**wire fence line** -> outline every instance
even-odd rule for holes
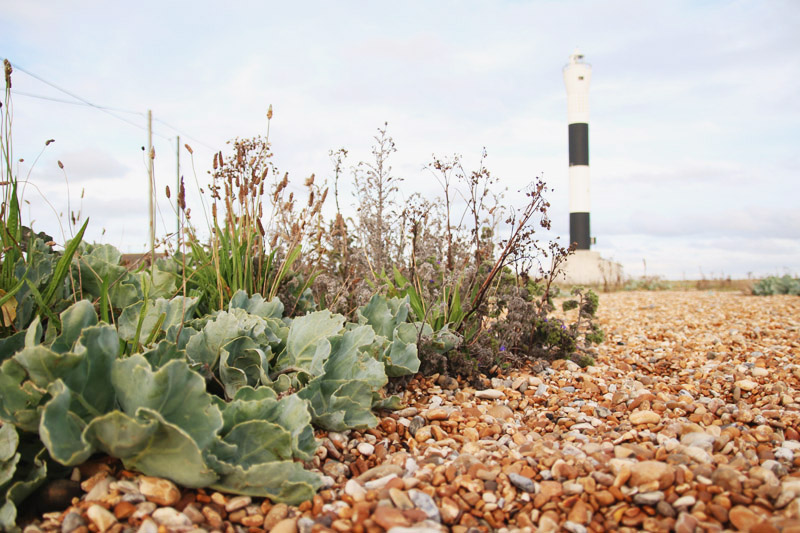
[[[30,71],[14,62],[10,62],[13,68],[72,98],[73,100],[58,98],[12,89],[12,94],[49,101],[62,104],[83,106],[95,109],[111,116],[116,119],[147,132],[147,127],[117,114],[122,113],[139,116],[146,120],[147,113],[118,107],[97,104],[70,91]],[[155,121],[174,131],[177,135],[193,141],[213,152],[217,151],[211,145],[188,133],[181,128],[178,128],[163,120],[155,118]],[[154,132],[154,135],[170,141],[175,140],[176,136],[171,137]]]

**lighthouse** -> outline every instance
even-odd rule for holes
[[[569,57],[569,62],[563,69],[563,78],[566,85],[568,116],[569,188],[570,231],[570,245],[575,244],[577,248],[568,257],[558,278],[560,282],[572,285],[601,285],[605,287],[620,286],[623,278],[622,266],[612,260],[602,258],[599,252],[589,249],[593,241],[590,230],[590,185],[588,135],[589,109],[588,94],[591,77],[591,66],[583,61],[584,56],[577,48]]]
[[[591,77],[591,66],[583,61],[583,56],[577,48],[569,57],[569,62],[562,71],[567,93],[568,115],[569,171],[570,244],[576,243],[576,250],[589,250],[591,242],[590,231],[590,187],[588,134],[589,109],[588,94]]]

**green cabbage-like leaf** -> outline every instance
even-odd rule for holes
[[[47,475],[47,467],[45,457],[46,451],[40,444],[38,449],[31,452],[27,464],[18,463],[15,479],[5,488],[5,500],[0,509],[0,530],[12,532],[21,530],[16,524],[17,514],[17,506],[45,482]]]
[[[1,339],[0,340],[0,362],[4,361],[26,346],[27,335],[27,331],[21,331],[11,336]],[[34,321],[38,318],[37,316]]]
[[[62,325],[62,333],[56,339],[50,347],[54,352],[61,353],[71,350],[84,328],[97,324],[97,317],[91,302],[84,300],[80,300],[61,313],[60,317]]]
[[[342,330],[345,319],[342,315],[336,315],[326,310],[322,310],[294,319],[290,327],[285,350],[279,355],[275,364],[275,369],[279,371],[290,367],[302,369],[314,376],[319,375],[325,362],[330,354],[330,348],[328,337],[335,335]]]
[[[17,451],[19,443],[19,437],[15,427],[10,424],[0,425],[0,490],[13,478],[16,468],[21,456]]]
[[[191,361],[213,368],[217,365],[221,352],[225,345],[236,338],[245,336],[253,339],[259,344],[268,344],[267,331],[267,322],[261,317],[249,314],[245,310],[237,308],[217,313],[213,318],[208,320],[203,324],[199,324],[202,328],[199,333],[192,336],[186,346],[186,352]]]
[[[252,297],[248,297],[245,291],[239,290],[233,296],[229,304],[229,310],[235,308],[242,309],[251,314],[266,318],[281,319],[284,311],[284,304],[276,297],[268,301],[264,300],[263,296],[255,293]]]
[[[307,461],[312,459],[317,447],[311,424],[311,416],[308,410],[308,404],[294,393],[278,400],[273,391],[267,387],[256,389],[247,387],[239,390],[231,402],[227,404],[223,412],[223,418],[224,424],[221,432],[225,435],[238,425],[251,420],[261,420],[273,422],[290,433],[291,439],[292,456]]]
[[[84,432],[84,438],[98,449],[121,459],[127,468],[137,470],[149,475],[167,478],[181,485],[194,488],[207,486],[214,482],[218,477],[205,460],[203,451],[194,438],[186,431],[176,425],[167,421],[160,413],[152,409],[144,407],[137,409],[134,417],[119,411],[114,411],[92,421]]]
[[[227,492],[258,497],[266,497],[276,502],[284,502],[292,505],[296,505],[312,498],[316,492],[322,485],[322,479],[318,474],[305,470],[301,463],[289,461],[275,461],[256,465],[246,470],[239,466],[235,466],[217,482],[210,487],[223,492]]]
[[[143,342],[156,326],[162,315],[164,315],[164,320],[159,327],[160,331],[167,331],[170,327],[182,324],[192,317],[199,302],[199,298],[185,298],[181,295],[169,300],[159,298],[148,302],[140,330],[139,342]],[[118,321],[118,329],[120,338],[127,341],[133,341],[136,334],[143,302],[139,301],[125,308]]]
[[[39,431],[40,437],[53,459],[67,466],[73,466],[78,465],[86,461],[94,451],[93,447],[83,440],[82,434],[87,424],[86,420],[77,414],[76,411],[86,412],[85,406],[81,405],[80,400],[64,383],[60,378],[49,386],[48,391],[52,397],[45,406],[42,415]]]
[[[333,431],[343,431],[350,428],[363,429],[376,426],[378,421],[371,411],[372,403],[372,391],[369,385],[363,381],[344,382],[319,380],[313,381],[298,393],[300,397],[309,401],[313,421],[315,425]]]
[[[7,359],[0,367],[0,418],[5,422],[13,424],[22,430],[33,433],[38,432],[41,412],[40,404],[45,394],[44,390],[37,388],[31,381],[27,380],[27,373],[24,367],[14,359]]]
[[[340,431],[350,428],[359,428],[374,427],[378,421],[371,412],[372,402],[372,394],[384,386],[387,380],[382,364],[360,349],[363,346],[370,344],[376,335],[370,326],[361,326],[330,339],[331,355],[324,365],[324,371],[296,394],[301,398],[309,401],[312,419],[315,424],[330,430]]]
[[[384,352],[384,361],[387,375],[391,377],[395,377],[413,374],[419,371],[420,363],[416,341],[417,330],[413,323],[402,323],[395,328],[391,342]],[[409,338],[414,340],[409,342]]]
[[[370,300],[367,305],[358,309],[358,320],[360,324],[369,324],[375,330],[376,334],[391,339],[393,335],[395,328],[399,325],[406,322],[409,312],[409,297],[387,299],[384,295],[376,294]]]
[[[250,337],[239,337],[227,343],[220,352],[219,372],[226,397],[231,399],[240,388],[248,386],[255,387],[261,382],[268,383],[269,379],[267,375],[268,367],[268,356]]]
[[[176,426],[187,433],[196,442],[198,449],[205,449],[214,438],[217,432],[222,426],[222,415],[205,388],[205,382],[201,376],[190,369],[186,362],[174,359],[154,372],[145,358],[138,353],[126,359],[117,360],[113,366],[110,379],[116,390],[119,403],[125,413],[134,414],[143,408],[156,412],[167,422]]]
[[[173,360],[185,360],[185,351],[178,348],[176,344],[167,340],[163,340],[157,344],[156,347],[143,353],[143,355],[150,365],[151,367],[156,369],[161,367]]]

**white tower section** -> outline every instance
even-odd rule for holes
[[[590,229],[590,184],[588,138],[589,105],[588,96],[591,77],[591,66],[583,62],[583,55],[576,49],[569,58],[569,63],[563,68],[563,76],[567,92],[569,135],[570,227],[570,243],[577,243],[577,250],[588,250],[591,244]]]
[[[568,102],[568,123],[589,123],[589,103],[588,99],[589,87],[591,79],[591,66],[583,62],[584,55],[577,49],[569,57],[569,63],[563,68],[563,76],[567,92]]]

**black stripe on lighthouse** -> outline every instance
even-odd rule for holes
[[[576,179],[580,173],[576,167],[586,167],[585,172],[588,180],[589,151],[588,144],[588,123],[570,123],[569,128],[569,160],[570,172],[575,174]],[[576,250],[589,250],[591,245],[590,216],[589,211],[570,212],[570,243],[576,243]],[[576,196],[575,200],[580,204],[585,204],[588,208],[588,191],[574,190],[572,186],[570,193]]]
[[[588,123],[573,123],[569,125],[569,166],[582,165],[589,166],[588,137]]]
[[[581,250],[590,250],[590,214],[587,212],[570,212],[570,243],[576,243],[576,249]]]

